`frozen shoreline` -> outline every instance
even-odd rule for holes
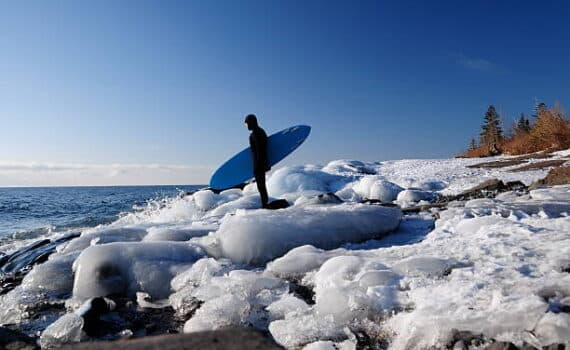
[[[469,159],[407,160],[384,162],[334,161],[321,168],[313,165],[277,169],[267,181],[270,195],[287,199],[292,207],[276,211],[260,210],[254,186],[215,194],[203,191],[128,215],[111,224],[83,231],[80,237],[58,247],[45,263],[36,266],[15,289],[0,297],[0,323],[21,323],[25,329],[42,332],[42,345],[49,346],[86,339],[81,305],[90,298],[114,293],[138,300],[139,307],[171,307],[184,322],[185,333],[244,325],[269,333],[278,343],[288,348],[354,348],[361,332],[374,341],[398,349],[445,347],[454,340],[454,329],[481,334],[491,339],[542,346],[570,341],[570,316],[564,309],[570,295],[570,216],[570,185],[533,190],[528,193],[506,192],[493,199],[474,199],[439,212],[433,231],[430,218],[437,210],[402,218],[399,209],[357,203],[365,198],[406,207],[429,202],[442,195],[455,194],[491,178],[522,181],[527,185],[545,176],[546,170],[508,172],[509,168],[483,169],[466,168],[481,160]],[[61,307],[46,315],[43,321],[28,319],[24,311],[44,302],[65,304],[67,308],[64,318]],[[315,295],[299,295],[296,285],[308,290]],[[377,239],[399,226],[398,233]],[[332,193],[346,203],[339,203],[326,193]],[[554,157],[567,156],[563,151]],[[81,266],[89,266],[89,274]]]

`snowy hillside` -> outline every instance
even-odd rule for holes
[[[287,199],[291,207],[273,211],[259,209],[260,203],[254,184],[216,194],[206,190],[164,202],[151,202],[146,209],[129,213],[113,223],[84,231],[81,236],[61,245],[49,260],[35,267],[17,288],[0,297],[0,323],[22,323],[27,330],[44,330],[40,342],[46,347],[87,338],[81,331],[85,321],[82,316],[92,297],[118,295],[137,300],[141,307],[173,308],[184,321],[183,332],[193,332],[231,326],[248,326],[267,332],[282,346],[293,349],[351,349],[364,342],[394,349],[421,349],[459,346],[458,331],[468,331],[481,342],[506,340],[520,345],[524,342],[537,347],[570,341],[570,185],[501,193],[497,197],[450,203],[445,210],[433,209],[415,214],[404,214],[401,209],[432,202],[443,195],[457,194],[493,177],[506,181],[520,180],[527,185],[546,176],[547,169],[509,172],[517,166],[497,168],[466,168],[482,160],[470,159],[369,162],[339,160],[320,166],[285,167],[275,170],[267,181],[270,197]],[[68,312],[59,318],[61,312],[45,317],[43,323],[32,319],[29,311],[35,304],[65,300]],[[570,151],[558,152],[553,159],[568,157]],[[377,202],[398,204],[384,207]]]

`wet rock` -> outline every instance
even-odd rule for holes
[[[518,350],[518,349],[513,343],[509,342],[505,342],[499,341],[501,342],[496,342],[486,347],[485,350]]]
[[[20,284],[27,273],[31,270],[33,266],[46,261],[51,254],[56,251],[56,247],[80,235],[79,233],[73,233],[55,240],[43,239],[32,243],[8,255],[3,255],[0,259],[0,295],[5,294]]]
[[[62,348],[69,350],[148,350],[154,349],[175,350],[210,349],[254,349],[265,350],[282,349],[270,339],[257,332],[250,329],[238,328],[232,328],[222,330],[201,332],[189,334],[164,335],[127,340],[121,340],[113,342],[88,342],[69,346]]]
[[[275,210],[280,209],[284,209],[290,206],[290,205],[287,200],[283,199],[277,199],[267,204],[266,210],[267,209]]]
[[[0,349],[28,350],[39,349],[39,348],[36,344],[34,339],[24,334],[12,329],[6,327],[0,326]]]
[[[560,301],[560,310],[561,312],[570,313],[570,297],[566,297],[561,300]]]
[[[478,334],[468,331],[460,331],[456,329],[452,329],[452,337],[451,341],[447,344],[446,348],[450,349],[454,349],[457,343],[458,348],[460,346],[464,346],[468,349],[472,347],[479,347],[483,345],[491,342],[491,339],[486,338],[483,334]],[[461,347],[457,349],[462,349]]]
[[[292,293],[297,297],[304,301],[309,305],[314,305],[315,303],[315,293],[313,289],[307,286],[303,285],[302,285],[294,281],[289,281],[289,286],[291,294]]]

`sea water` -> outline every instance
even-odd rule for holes
[[[62,232],[67,230],[85,228],[113,222],[125,213],[143,209],[149,201],[172,197],[204,187],[203,185],[177,185],[175,186],[116,186],[94,187],[38,187],[16,188],[0,188],[0,245],[19,239],[28,239],[42,236],[51,232]]]

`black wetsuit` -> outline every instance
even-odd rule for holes
[[[267,154],[267,142],[268,138],[264,130],[257,125],[252,126],[250,137],[249,136],[250,147],[252,151],[253,167],[253,171],[262,202],[262,206],[266,207],[268,203],[268,195],[266,187],[265,173],[270,170],[270,167]]]

